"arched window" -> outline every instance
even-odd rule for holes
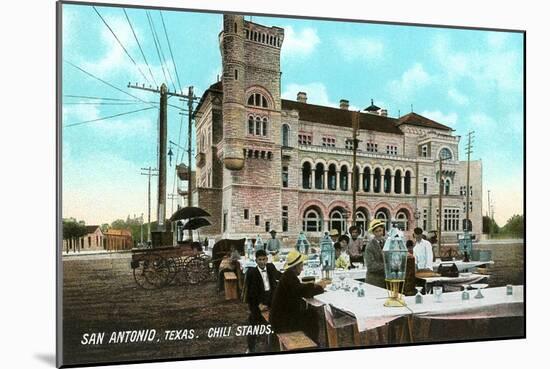
[[[235,76],[235,80],[238,80],[238,71],[236,68],[234,72]]]
[[[316,207],[310,207],[304,212],[303,221],[303,231],[308,232],[322,232],[322,222],[323,222],[321,214]]]
[[[385,171],[384,178],[384,192],[386,193],[390,193],[391,187],[391,171],[390,169],[386,169]]]
[[[248,121],[248,134],[253,135],[254,133],[254,118],[253,116],[249,116]]]
[[[371,175],[370,169],[369,167],[365,167],[363,171],[363,191],[367,192],[370,191],[370,173]]]
[[[234,33],[238,33],[238,29],[236,21],[234,24]]]
[[[328,189],[331,190],[336,190],[336,166],[335,164],[331,164],[329,165],[328,174]]]
[[[265,108],[268,108],[268,102],[266,97],[259,93],[253,93],[248,97],[247,101],[247,105]]]
[[[283,166],[282,169],[282,187],[286,188],[288,187],[289,179],[289,175],[288,166]]]
[[[404,210],[399,210],[396,217],[397,225],[400,229],[404,231],[408,231],[409,229],[409,219],[408,214],[409,213]]]
[[[311,189],[311,184],[310,180],[311,176],[311,165],[309,162],[305,162],[302,167],[302,187],[305,189]]]
[[[258,40],[258,33],[256,32],[254,32],[254,38],[253,36],[255,42],[256,41]]]
[[[261,135],[261,119],[260,117],[256,117],[255,123],[255,134],[257,135]]]
[[[375,193],[380,193],[381,187],[381,170],[378,168],[376,168],[374,172],[373,188]]]
[[[400,169],[395,172],[394,181],[394,191],[396,194],[400,194],[402,192],[401,185],[401,179],[402,177]]]
[[[446,195],[450,195],[451,180],[450,179],[446,179],[445,181],[444,194]]]
[[[338,230],[339,234],[344,234],[347,229],[343,209],[339,208],[335,208],[330,212],[329,219],[329,228],[330,230],[334,229]]]
[[[448,160],[452,159],[452,152],[447,148],[442,148],[440,152],[439,157],[441,159]]]
[[[267,118],[264,117],[262,120],[262,134],[263,136],[267,136]]]
[[[356,224],[361,230],[361,236],[364,236],[366,232],[368,229],[368,218],[366,210],[362,208],[361,208],[356,211]]]
[[[345,165],[341,167],[340,172],[340,190],[345,191],[349,190],[348,189],[348,169]]]
[[[376,212],[375,217],[377,219],[383,220],[385,225],[385,229],[388,230],[389,221],[389,212],[387,209],[383,208]]]
[[[323,189],[324,187],[324,166],[322,163],[318,163],[315,168],[315,189]]]
[[[359,167],[356,166],[354,171],[353,173],[354,179],[354,183],[353,181],[355,191],[359,191]]]
[[[282,145],[285,147],[289,147],[289,132],[290,130],[288,125],[287,124],[283,124],[282,127]]]
[[[405,186],[404,190],[405,194],[411,194],[411,172],[407,170],[405,173],[404,188]]]
[[[426,195],[428,191],[428,178],[425,177],[423,180],[423,194]]]

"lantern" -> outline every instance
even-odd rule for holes
[[[254,248],[251,239],[247,238],[246,238],[245,242],[246,254],[248,259],[253,259],[254,252]]]
[[[304,231],[300,232],[300,233],[296,243],[296,248],[301,254],[306,255],[308,254],[310,245],[308,240],[307,240]]]
[[[254,246],[256,252],[257,251],[261,249],[265,250],[265,247],[263,241],[260,236],[261,235],[257,235],[256,241]]]
[[[407,249],[403,240],[402,232],[395,228],[391,228],[387,239],[384,245],[383,250],[384,267],[386,286],[389,292],[389,296],[384,305],[388,307],[400,307],[406,305],[403,299],[403,291],[406,273]]]
[[[472,238],[471,234],[468,230],[464,230],[463,234],[459,234],[458,237],[459,245],[459,249],[460,253],[464,256],[464,260],[465,262],[469,262],[472,255]]]
[[[320,247],[321,251],[320,253],[321,267],[323,274],[323,278],[330,279],[332,278],[332,273],[335,267],[335,250],[332,244],[332,241],[327,231],[325,234],[320,243]]]

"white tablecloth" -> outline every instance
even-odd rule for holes
[[[434,262],[433,266],[433,270],[437,272],[437,269],[441,263],[447,264],[451,264],[454,263],[457,267],[459,272],[466,272],[471,270],[482,265],[490,265],[494,264],[494,261],[475,261],[465,262],[460,260],[456,261],[447,261],[443,262],[442,263],[440,259],[438,259]]]

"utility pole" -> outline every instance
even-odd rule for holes
[[[149,167],[147,168],[141,168],[142,171],[148,171],[145,173],[141,172],[141,175],[145,175],[148,176],[148,220],[147,241],[150,242],[151,240],[151,176],[158,176],[158,173],[152,173],[154,172],[158,172],[158,169]]]
[[[470,218],[470,156],[473,151],[472,149],[472,145],[473,141],[472,140],[474,132],[475,131],[470,131],[468,134],[468,143],[466,147],[467,159],[467,176],[466,195],[467,193],[466,200],[466,219],[469,220]]]
[[[158,221],[157,226],[157,231],[164,232],[165,230],[166,208],[166,157],[167,135],[167,100],[169,96],[175,96],[183,98],[188,98],[188,96],[181,93],[174,92],[170,92],[164,83],[158,88],[145,87],[144,85],[140,86],[136,83],[135,85],[128,84],[128,88],[132,88],[156,93],[160,93],[160,114],[159,145],[159,158],[158,162],[159,172],[158,198],[157,217]]]
[[[358,180],[356,177],[356,157],[358,144],[357,133],[358,128],[359,124],[359,112],[353,112],[352,119],[352,123],[353,135],[352,133],[353,147],[352,182],[352,225],[355,226],[356,224],[356,190],[357,192],[356,183]]]
[[[441,234],[442,230],[442,216],[443,212],[442,203],[443,190],[444,184],[442,172],[442,162],[451,158],[446,156],[445,158],[441,157],[437,160],[439,163],[439,205],[438,203],[439,208],[438,219],[437,230],[438,234],[437,238],[438,242],[438,253],[441,258],[441,252],[442,238]]]
[[[192,157],[191,159],[192,151],[192,131],[193,105],[195,97],[194,94],[194,90],[193,86],[189,86],[188,91],[187,99],[188,109],[188,191],[187,198],[188,196],[187,206],[192,206],[192,174],[191,165]]]
[[[168,195],[168,199],[171,200],[171,214],[174,214],[173,208],[174,200],[178,200],[178,194],[176,193],[171,193],[169,194]]]

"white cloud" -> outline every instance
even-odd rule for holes
[[[464,105],[468,104],[470,100],[469,100],[468,96],[467,96],[463,94],[455,88],[451,88],[450,90],[449,88],[448,95],[449,99],[459,105]]]
[[[437,122],[448,126],[456,126],[458,119],[458,115],[454,112],[446,114],[438,110],[434,111],[424,111],[419,114],[421,115]]]
[[[390,81],[388,88],[390,92],[395,98],[398,101],[408,100],[413,94],[417,94],[419,89],[425,87],[431,83],[432,78],[425,70],[421,63],[415,63],[414,65],[403,73],[400,79]]]
[[[344,58],[350,61],[355,59],[372,61],[381,59],[384,53],[384,45],[382,41],[375,39],[363,37],[364,38],[339,38],[337,41],[337,46]]]
[[[307,92],[307,102],[313,104],[327,106],[338,107],[340,103],[335,103],[330,101],[326,87],[323,83],[317,82],[306,84],[298,84],[292,83],[287,85],[286,88],[282,94],[282,98],[290,100],[296,100],[297,94],[299,92]]]
[[[311,55],[320,41],[316,29],[308,27],[300,30],[296,30],[291,26],[285,26],[285,36],[282,48],[282,55],[284,58],[301,57],[305,57]]]
[[[469,116],[469,123],[475,127],[478,127],[482,129],[485,129],[495,127],[496,123],[494,119],[486,114],[486,113],[480,112],[478,112],[474,113]]]

